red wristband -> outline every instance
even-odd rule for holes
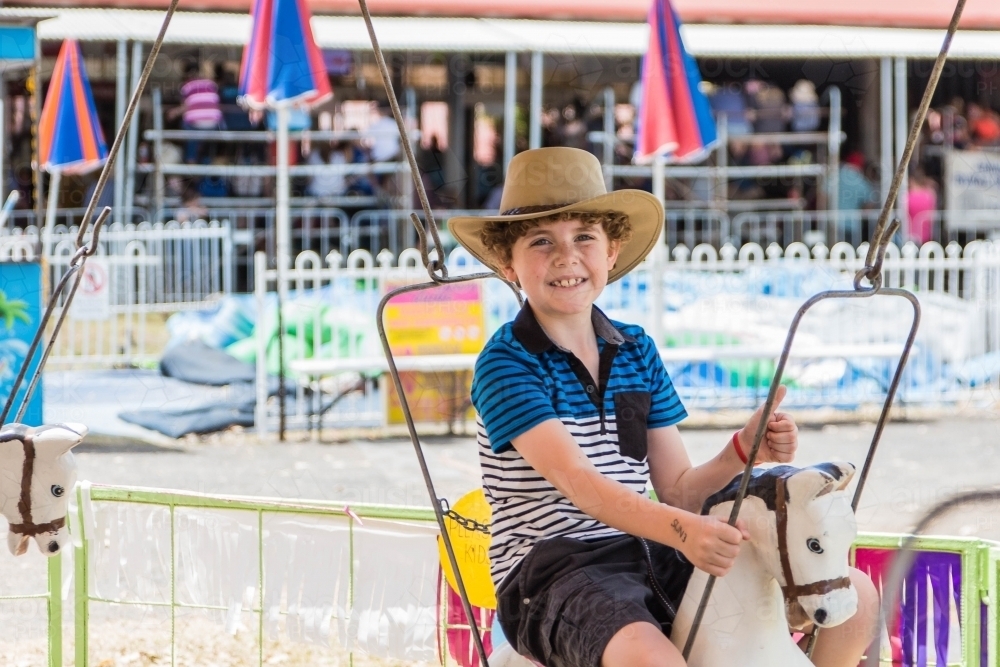
[[[739,441],[739,430],[734,435],[732,441],[733,446],[738,456],[742,463],[747,464],[749,460],[742,450]]]

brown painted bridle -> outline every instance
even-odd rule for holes
[[[786,479],[799,470],[787,474],[779,476],[776,481],[776,493],[775,506],[778,549],[785,584],[781,586],[789,622],[794,626],[801,626],[803,622],[809,620],[797,599],[801,596],[824,595],[833,591],[850,587],[852,582],[848,576],[823,580],[805,584],[795,584],[790,563],[787,539],[788,520]]]
[[[24,457],[20,485],[20,495],[17,507],[21,515],[21,523],[10,523],[9,528],[10,532],[26,537],[32,537],[40,534],[58,532],[65,524],[65,516],[49,522],[38,524],[34,523],[32,519],[31,485],[36,454],[32,436],[28,434],[28,427],[20,424],[13,424],[5,426],[4,433],[0,434],[0,444],[16,440],[22,442]]]

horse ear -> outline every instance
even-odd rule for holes
[[[67,452],[82,441],[89,429],[84,425],[77,423],[69,423],[38,427],[31,436],[36,449],[39,453],[49,457],[57,457]]]
[[[786,486],[790,499],[800,497],[809,500],[831,492],[844,489],[851,480],[855,471],[854,465],[847,463],[835,462],[833,463],[823,463],[801,469],[789,477],[786,482]]]
[[[856,469],[853,464],[846,462],[829,462],[820,465],[838,479],[838,483],[834,490],[838,491],[845,490],[855,475]]]

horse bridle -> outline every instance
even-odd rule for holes
[[[31,483],[34,469],[36,453],[32,437],[27,433],[28,427],[19,424],[9,426],[10,430],[0,436],[0,444],[14,440],[18,440],[22,443],[24,456],[21,479],[19,501],[17,506],[21,516],[21,523],[9,523],[10,532],[27,537],[36,536],[43,533],[55,533],[65,525],[66,517],[61,517],[47,523],[37,524],[32,521]]]
[[[791,474],[786,474],[778,477],[776,481],[776,498],[775,507],[777,530],[778,548],[784,583],[781,587],[787,609],[789,605],[798,604],[797,598],[801,596],[824,595],[835,590],[851,587],[851,581],[849,577],[844,577],[822,580],[805,584],[796,584],[792,572],[788,553],[787,532],[788,521],[786,480]]]

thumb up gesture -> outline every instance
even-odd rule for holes
[[[749,456],[760,422],[765,419],[767,425],[755,463],[790,463],[794,458],[798,443],[797,436],[797,427],[791,416],[777,411],[787,392],[786,386],[779,386],[771,414],[765,415],[763,405],[756,411],[738,435],[740,446],[745,455]]]

